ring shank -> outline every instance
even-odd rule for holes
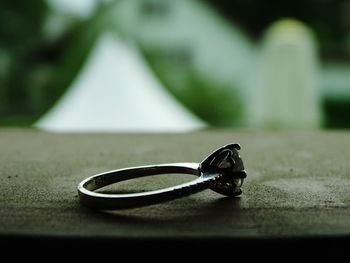
[[[165,164],[133,167],[101,173],[90,177],[81,182],[78,186],[79,197],[82,204],[92,208],[102,209],[103,210],[127,208],[149,205],[165,201],[168,201],[194,193],[198,192],[211,186],[215,180],[219,178],[221,174],[212,174],[209,176],[201,174],[198,163],[175,163],[171,164]],[[105,186],[127,180],[148,176],[162,174],[170,174],[174,173],[191,174],[199,177],[187,183],[171,187],[158,190],[139,193],[123,194],[108,194],[93,192],[96,190]]]

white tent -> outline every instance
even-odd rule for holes
[[[36,127],[47,130],[65,132],[178,132],[194,130],[205,127],[205,123],[189,112],[166,91],[159,82],[135,46],[122,40],[111,32],[104,32],[100,37],[85,64],[67,92],[53,108],[36,123]]]

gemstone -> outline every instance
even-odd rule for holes
[[[229,196],[236,196],[242,193],[241,187],[246,176],[246,171],[245,173],[243,162],[239,154],[240,146],[239,144],[229,144],[217,150],[210,155],[201,163],[200,168],[203,176],[210,176],[219,174],[220,175],[211,189],[221,194]]]

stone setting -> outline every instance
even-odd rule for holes
[[[217,179],[215,184],[210,188],[214,191],[227,196],[236,196],[242,193],[241,187],[246,176],[246,172],[244,168],[243,162],[238,152],[241,148],[239,144],[230,144],[220,148],[207,157],[200,165],[200,169],[204,177],[220,174],[222,175]]]

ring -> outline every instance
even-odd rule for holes
[[[193,194],[209,188],[219,193],[230,197],[240,195],[242,192],[241,187],[246,176],[246,172],[244,168],[243,162],[238,152],[241,148],[239,144],[230,144],[216,150],[200,163],[179,163],[161,164],[133,167],[115,170],[102,173],[92,176],[80,182],[77,188],[81,204],[94,209],[107,210],[139,207],[163,202],[172,200]],[[198,177],[192,181],[175,186],[153,191],[123,194],[109,194],[97,192],[94,191],[108,185],[131,179],[154,175],[165,174],[170,174],[172,173],[179,173],[196,175]]]

